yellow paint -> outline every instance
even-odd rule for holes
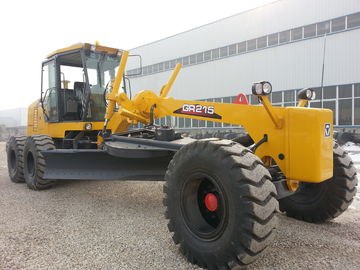
[[[300,100],[297,106],[300,107],[305,107],[308,101],[304,99],[300,99]]]
[[[128,51],[124,51],[122,55],[118,70],[117,69],[117,74],[114,81],[112,85],[112,92],[107,95],[106,98],[109,102],[106,110],[105,119],[106,123],[112,117],[117,99],[118,94],[125,70],[126,65],[128,58],[129,53]]]
[[[179,73],[182,66],[182,65],[178,63],[175,68],[167,84],[163,86],[163,87],[160,92],[160,96],[164,98],[165,97],[167,96],[178,74]]]
[[[68,47],[56,50],[48,55],[47,58],[50,58],[57,54],[61,53],[68,52],[75,50],[82,49],[90,49],[91,45],[92,44],[86,43],[79,43]],[[109,47],[103,46],[102,47],[99,43],[95,43],[97,44],[94,44],[95,48],[95,51],[100,52],[105,52],[111,54],[118,54],[116,53],[121,52],[124,50]]]
[[[299,181],[293,180],[288,180],[286,181],[288,189],[293,192],[294,192],[298,189],[299,185]]]
[[[167,84],[162,87],[159,95],[152,91],[146,90],[139,92],[131,101],[125,93],[119,93],[120,85],[123,77],[128,56],[128,51],[123,51],[116,78],[113,83],[112,92],[105,96],[109,102],[104,118],[106,122],[92,122],[93,130],[102,130],[103,125],[113,133],[126,131],[130,124],[135,124],[139,121],[145,124],[150,123],[150,109],[154,107],[154,119],[169,116],[174,116],[225,123],[243,126],[255,142],[260,141],[266,133],[268,140],[257,149],[255,154],[268,165],[274,160],[286,177],[290,189],[295,190],[298,181],[312,182],[317,183],[331,178],[333,167],[332,111],[326,109],[304,108],[306,101],[300,101],[298,107],[273,107],[266,96],[259,96],[263,106],[231,104],[197,101],[177,100],[167,96],[180,70],[181,65],[177,65]],[[63,138],[66,131],[75,130],[84,130],[84,122],[46,123],[38,100],[29,107],[29,117],[28,134],[46,134],[55,138]],[[330,124],[330,134],[325,134],[325,124]],[[197,112],[198,108],[202,112],[208,112],[201,115]],[[71,50],[75,47],[69,47],[61,50]],[[119,106],[118,110],[114,112],[115,104]],[[102,143],[102,138],[98,138],[98,144]],[[100,45],[96,44],[96,49],[100,49]]]

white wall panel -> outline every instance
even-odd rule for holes
[[[171,96],[186,99],[197,99],[235,95],[240,92],[250,93],[251,84],[256,81],[267,80],[272,83],[274,90],[285,90],[320,86],[323,54],[324,36],[312,39],[306,40],[226,58],[219,60],[186,67],[182,69],[171,91]],[[355,82],[360,82],[360,29],[357,29],[328,36],[325,63],[324,85],[343,84]],[[145,89],[158,90],[165,83],[170,75],[169,71],[132,79],[132,88],[134,92]]]
[[[207,50],[259,37],[273,33],[293,28],[326,20],[360,11],[360,0],[279,0],[261,7],[257,8],[211,23],[167,38],[142,46],[133,49],[132,52],[143,55],[144,65],[151,64],[180,57]],[[207,12],[205,3],[203,12]],[[219,5],[223,3],[219,2]]]

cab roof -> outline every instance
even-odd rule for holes
[[[48,59],[56,55],[61,53],[68,52],[76,50],[83,49],[91,50],[99,52],[105,52],[109,54],[113,54],[115,55],[119,53],[121,56],[121,54],[123,51],[123,50],[115,48],[108,47],[97,44],[99,43],[94,44],[86,43],[78,43],[71,46],[53,51],[53,52],[48,55],[47,54],[47,59]]]

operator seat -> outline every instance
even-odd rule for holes
[[[82,111],[85,106],[86,105],[82,103],[86,102],[84,100],[84,95],[85,83],[83,82],[74,82],[74,88],[75,96],[77,99],[78,105],[77,103],[79,118],[80,120],[81,118]]]

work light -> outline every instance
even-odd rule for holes
[[[315,91],[309,88],[305,88],[301,90],[298,93],[298,98],[301,99],[310,100],[314,100],[316,96],[316,95]]]
[[[85,130],[92,130],[92,124],[90,123],[86,123],[85,126]]]
[[[255,95],[269,95],[272,91],[272,84],[271,86],[270,82],[265,81],[261,81],[263,82],[253,83],[252,88],[252,93]]]

